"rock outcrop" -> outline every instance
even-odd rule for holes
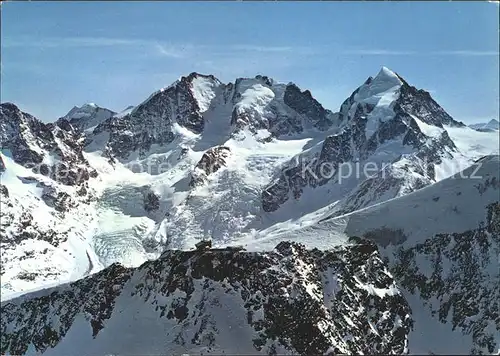
[[[166,251],[159,260],[148,262],[136,269],[126,269],[116,264],[90,277],[61,288],[52,289],[39,296],[10,301],[2,304],[1,339],[1,353],[25,354],[32,344],[37,353],[56,351],[63,338],[75,337],[71,331],[83,322],[89,324],[94,343],[102,345],[101,352],[115,352],[121,348],[106,340],[107,334],[120,325],[111,321],[117,318],[142,318],[140,306],[134,301],[123,315],[120,308],[129,301],[135,300],[154,313],[158,328],[169,327],[171,331],[155,342],[167,345],[167,353],[204,348],[205,352],[224,350],[229,351],[236,346],[227,343],[234,335],[254,335],[250,341],[251,349],[240,349],[240,352],[273,354],[295,352],[302,355],[319,354],[407,354],[406,336],[412,324],[411,312],[377,253],[375,245],[369,243],[336,248],[329,251],[309,250],[298,244],[281,242],[273,252],[253,253],[230,248],[221,250],[193,251]],[[214,314],[223,299],[235,319],[242,321],[235,331]],[[142,338],[134,338],[122,342],[140,344],[145,351],[154,346],[145,344]]]
[[[22,112],[12,103],[2,103],[0,107],[0,139],[2,150],[9,150],[15,162],[31,170],[35,173],[41,174],[66,185],[78,185],[97,175],[96,170],[90,167],[87,161],[82,154],[84,139],[71,125],[67,120],[61,119],[55,124],[45,124],[29,114]]]
[[[204,183],[209,175],[213,174],[226,165],[226,160],[230,154],[230,148],[223,146],[218,146],[210,149],[204,153],[201,159],[195,167],[191,175],[191,179],[190,184],[193,187]]]

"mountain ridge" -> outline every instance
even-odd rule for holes
[[[485,123],[478,123],[469,125],[469,127],[479,131],[492,131],[490,130],[496,131],[494,130],[498,131],[500,128],[500,123],[499,121],[495,119],[491,119],[489,122]]]
[[[353,91],[336,113],[325,108],[309,92],[292,83],[279,83],[268,77],[238,78],[226,85],[213,76],[193,73],[156,92],[137,105],[118,113],[90,104],[73,108],[67,116],[46,125],[8,102],[0,105],[1,243],[2,308],[9,316],[9,323],[3,324],[2,348],[13,353],[38,350],[61,353],[82,334],[91,337],[80,346],[90,352],[118,352],[103,341],[108,333],[123,333],[118,324],[142,325],[151,320],[167,334],[179,326],[183,331],[175,337],[176,353],[239,350],[219,333],[221,320],[214,306],[226,303],[227,311],[241,316],[252,310],[232,294],[244,281],[229,285],[212,274],[201,279],[212,286],[207,292],[200,283],[177,276],[175,270],[185,271],[185,259],[211,270],[191,249],[202,239],[211,239],[214,249],[201,253],[223,265],[246,255],[266,278],[262,288],[274,291],[264,297],[281,303],[281,289],[272,287],[290,273],[302,277],[323,268],[325,253],[334,261],[346,254],[345,270],[334,269],[337,277],[354,281],[347,310],[328,298],[329,288],[314,277],[294,296],[312,307],[310,315],[318,315],[318,339],[312,340],[295,314],[281,308],[268,306],[264,315],[281,316],[256,325],[244,322],[245,328],[223,331],[228,334],[241,330],[248,352],[395,353],[426,352],[424,342],[415,335],[426,334],[420,325],[438,330],[439,322],[446,324],[437,334],[452,338],[451,328],[464,338],[455,351],[484,353],[499,344],[491,330],[478,330],[493,325],[483,301],[474,323],[455,312],[451,323],[434,314],[450,313],[450,305],[467,313],[472,312],[456,302],[461,296],[452,290],[453,283],[462,287],[468,297],[473,289],[459,273],[429,278],[426,260],[439,265],[426,246],[448,258],[453,269],[473,268],[475,278],[484,280],[477,295],[497,295],[488,283],[495,281],[492,259],[472,253],[471,259],[484,258],[484,266],[464,264],[448,241],[474,248],[497,248],[496,214],[484,219],[484,210],[495,211],[494,200],[498,195],[498,157],[498,136],[493,132],[479,132],[453,119],[426,91],[412,87],[399,75],[385,67]],[[47,314],[37,316],[24,307],[13,307],[9,297],[56,283],[71,283],[52,289],[64,326]],[[162,264],[165,277],[176,279],[166,295],[163,287],[153,292],[129,278]],[[111,304],[118,298],[140,311],[146,301],[135,297],[154,294],[156,308],[147,311],[148,318],[124,320],[110,317],[118,310]],[[378,290],[359,282],[360,276],[389,283],[394,276],[393,296],[404,294],[393,306],[389,296],[371,304]],[[86,290],[99,289],[110,304],[100,312]],[[32,305],[49,302],[41,290],[16,298]],[[366,324],[366,317],[387,310],[400,318]],[[275,331],[284,313],[295,330],[293,336]],[[118,295],[125,284],[139,286],[134,298]],[[456,173],[473,171],[479,161],[480,179],[465,179]],[[81,297],[76,303],[65,302],[63,289]],[[356,309],[355,335],[346,335],[352,321],[352,308]],[[41,328],[37,331],[15,320],[25,318]],[[412,278],[419,279],[419,294],[411,290]],[[435,340],[432,350],[451,351]],[[486,245],[476,246],[472,235],[481,236]],[[174,266],[165,261],[166,256],[184,261]],[[253,286],[248,289],[262,300],[262,292]],[[201,325],[204,331],[192,333],[192,325]],[[433,222],[439,215],[442,222],[440,231]],[[149,283],[160,284],[156,271]],[[386,217],[384,211],[399,217],[398,221]],[[413,312],[404,318],[407,305]],[[152,352],[164,352],[158,344]],[[415,223],[404,218],[415,215]],[[436,304],[429,307],[429,295]]]
[[[430,352],[471,352],[477,354],[494,352],[500,341],[494,337],[494,329],[481,327],[495,321],[494,301],[499,286],[486,278],[488,269],[494,266],[495,253],[500,247],[500,211],[497,199],[500,183],[498,169],[499,156],[482,158],[477,179],[471,178],[475,167],[442,181],[439,185],[450,186],[452,190],[431,186],[410,195],[448,204],[450,199],[435,200],[437,194],[457,197],[457,192],[480,199],[487,212],[485,223],[480,222],[482,213],[476,209],[480,205],[458,200],[458,210],[474,212],[474,217],[456,230],[469,226],[472,230],[452,234],[420,235],[419,240],[412,242],[412,233],[403,240],[399,239],[397,226],[393,232],[370,231],[375,216],[351,237],[348,244],[329,250],[308,249],[294,242],[280,242],[272,252],[247,252],[235,247],[202,251],[165,251],[162,256],[135,269],[125,269],[117,263],[86,279],[67,285],[2,302],[2,352],[25,353],[32,341],[36,351],[55,355],[67,353],[68,347],[83,337],[90,342],[94,353],[123,352],[112,335],[118,333],[136,308],[137,314],[160,330],[160,325],[175,323],[181,331],[163,337],[170,341],[169,352],[230,352],[235,346],[229,342],[228,336],[237,331],[217,317],[219,308],[231,305],[233,316],[250,327],[244,340],[253,340],[253,344],[240,343],[240,351],[270,354],[279,353],[286,354],[382,352],[388,354],[400,354]],[[412,250],[436,259],[425,247],[430,243],[443,250],[437,256],[450,259],[457,264],[468,264],[484,277],[480,292],[475,295],[469,288],[457,289],[456,278],[465,287],[472,276],[459,274],[460,270],[451,269],[451,276],[444,268],[428,277],[425,265],[418,265],[416,274],[406,267],[413,257]],[[446,335],[455,327],[462,328],[469,341],[459,343],[459,349],[443,344],[436,349],[436,340],[430,336],[436,326],[423,319],[434,314],[438,309],[439,317],[433,322],[447,324]],[[384,214],[383,207],[391,207],[402,213],[401,205],[419,201],[408,195],[352,214],[363,220],[372,213]],[[477,251],[489,265],[485,270],[480,263],[459,258],[464,244],[495,244]],[[335,325],[333,334],[315,318],[324,316],[314,304],[315,300],[327,306]],[[136,349],[165,350],[165,343],[141,344],[142,336],[134,339],[135,346],[126,344],[124,350]],[[480,318],[470,318],[472,305],[461,293],[481,300],[479,305],[490,305],[491,310],[474,308]],[[40,321],[37,307],[48,304],[60,312],[47,314]],[[330,265],[319,293],[311,284]],[[105,306],[101,305],[99,312],[90,312],[99,306],[92,300],[99,299],[100,293],[106,293]],[[66,308],[68,297],[83,303],[82,307]],[[426,302],[435,292],[443,301],[436,306]],[[17,321],[17,315],[32,315],[30,325]],[[414,289],[421,290],[423,303],[408,295]],[[308,330],[317,328],[324,341],[314,338]],[[455,290],[448,301],[442,290],[446,287]],[[311,310],[306,314],[293,312],[294,308]],[[432,216],[432,210],[419,208],[424,215]],[[85,311],[90,314],[85,319],[74,315]],[[411,249],[392,249],[404,243]],[[351,218],[346,230],[357,226]],[[444,249],[450,242],[450,235],[457,242]],[[90,297],[73,298],[87,292]],[[169,279],[159,278],[166,270]],[[245,307],[240,310],[235,306],[241,303]],[[485,297],[494,298],[489,302],[481,299]],[[292,285],[286,281],[294,275]],[[452,320],[447,319],[448,312],[453,314]],[[286,322],[289,328],[279,328]],[[305,297],[309,304],[301,304]],[[370,315],[368,323],[363,315]],[[278,302],[283,296],[287,302]],[[434,287],[436,277],[439,288]],[[75,334],[70,328],[80,330]]]

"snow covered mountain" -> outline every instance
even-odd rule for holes
[[[485,132],[494,131],[498,131],[500,128],[500,123],[497,119],[492,119],[488,123],[484,123],[472,124],[468,126],[472,128],[479,131],[487,131]]]
[[[500,345],[500,324],[498,302],[500,295],[500,266],[498,258],[500,254],[500,156],[485,156],[463,171],[453,176],[404,196],[392,199],[345,215],[328,217],[313,225],[297,229],[284,235],[270,237],[265,241],[266,247],[284,239],[305,244],[307,248],[328,249],[334,240],[343,245],[371,242],[377,244],[378,250],[411,309],[413,326],[408,335],[408,347],[411,354],[492,354],[498,352]]]
[[[500,344],[498,310],[499,284],[498,255],[500,248],[500,175],[498,171],[500,156],[491,156],[483,159],[462,173],[408,195],[333,220],[344,220],[344,233],[354,234],[346,244],[325,250],[315,239],[307,241],[312,250],[293,242],[282,242],[269,252],[249,252],[233,247],[203,251],[167,251],[158,259],[130,270],[116,264],[80,281],[20,297],[2,304],[2,352],[13,354],[68,354],[76,347],[90,354],[180,353],[317,354],[353,354],[494,353]],[[329,217],[318,224],[332,228],[335,224]]]
[[[13,104],[5,103],[0,105],[0,135],[2,150],[0,156],[0,186],[1,190],[0,231],[2,293],[28,290],[37,286],[62,280],[81,277],[87,269],[89,254],[95,256],[85,238],[92,211],[85,208],[94,197],[88,182],[97,177],[97,171],[91,167],[83,154],[84,138],[67,120],[61,119],[55,124],[44,124],[29,114],[22,112]]]
[[[95,178],[96,172],[89,165],[83,155],[84,137],[74,130],[73,126],[66,120],[62,119],[54,124],[44,124],[29,114],[22,112],[14,105],[10,103],[5,103],[0,105],[0,138],[2,145],[2,152],[9,152],[13,160],[20,165],[31,168],[41,174],[45,175],[66,185],[77,185],[88,180],[91,176]]]
[[[423,222],[442,213],[428,208],[436,202],[413,203],[438,187],[469,184],[450,177],[472,165],[483,156],[500,154],[498,132],[479,132],[451,118],[427,92],[415,88],[391,70],[383,67],[375,77],[370,77],[345,100],[337,114],[326,109],[308,91],[261,76],[237,79],[226,85],[211,75],[191,74],[158,91],[137,106],[117,114],[90,104],[75,109],[54,123],[44,124],[8,102],[0,106],[1,170],[1,211],[2,281],[2,311],[15,318],[2,326],[8,335],[2,339],[2,351],[18,352],[42,350],[64,353],[85,332],[88,319],[96,337],[81,343],[87,353],[122,352],[109,346],[114,333],[132,332],[140,323],[156,325],[135,347],[150,345],[152,353],[169,343],[169,353],[237,350],[230,341],[240,337],[248,342],[248,353],[324,352],[331,346],[344,353],[402,353],[413,350],[425,351],[419,341],[408,349],[407,342],[420,332],[409,320],[440,320],[429,313],[426,296],[414,295],[406,279],[419,269],[427,250],[419,246],[415,269],[400,271],[401,259],[385,244],[371,238],[371,230],[401,228],[390,217],[373,219],[373,227],[355,219],[385,206],[401,206],[401,211],[389,214],[412,214],[411,206],[421,204]],[[219,302],[236,315],[245,315],[250,308],[230,291],[245,283],[239,274],[235,280],[221,282],[220,275],[164,275],[175,281],[166,293],[154,271],[184,271],[206,266],[205,255],[231,267],[229,276],[242,258],[252,272],[267,276],[263,284],[245,286],[247,293],[274,300],[281,292],[272,286],[291,274],[308,275],[308,282],[288,295],[321,311],[316,322],[322,336],[314,342],[293,313],[265,310],[263,318],[278,312],[268,320],[227,331],[231,324],[214,308]],[[456,194],[441,201],[477,210],[478,218],[469,224],[456,213],[422,238],[477,229],[487,207],[485,202]],[[451,324],[473,340],[456,346],[458,351],[487,350],[498,341],[485,331],[480,335],[462,322],[445,322],[444,334]],[[323,280],[328,272],[335,281],[353,279],[348,286],[349,304],[336,304]],[[38,327],[28,328],[18,319],[29,318],[33,304],[50,303],[61,319],[45,314],[31,321]],[[87,277],[54,290],[54,304],[44,291],[30,293],[9,304],[7,300],[30,291]],[[217,249],[200,255],[189,251],[197,241],[209,237]],[[145,319],[129,315],[115,318],[115,305],[132,305]],[[298,325],[292,336],[275,330],[285,316]],[[166,319],[148,306],[151,301],[162,306],[176,315]],[[197,313],[179,319],[177,302]],[[488,205],[499,190],[489,180],[487,192]],[[349,237],[359,235],[370,256],[358,248]],[[499,161],[489,157],[484,163],[491,176]],[[103,290],[109,300],[100,312],[95,309]],[[84,299],[68,307],[68,299],[75,293]],[[146,290],[139,280],[145,273],[151,277]],[[442,289],[436,303],[445,303],[444,296],[453,292]],[[328,265],[343,258],[344,270]],[[243,245],[250,253],[224,247]],[[377,273],[365,272],[368,259]],[[414,315],[405,320],[408,302]],[[410,229],[407,241],[419,241]],[[480,268],[476,275],[491,281]],[[348,324],[357,331],[347,336]],[[313,278],[302,269],[314,269]],[[323,251],[305,250],[300,244]],[[368,314],[377,319],[366,324]],[[294,262],[283,266],[281,258]],[[417,245],[403,246],[413,252]],[[121,351],[130,352],[132,344]],[[376,302],[367,301],[375,295]]]
[[[130,111],[111,118],[94,129],[92,139],[100,142],[104,135],[105,147],[92,147],[105,149],[106,153],[124,162],[139,158],[144,158],[153,153],[164,152],[174,140],[198,141],[198,148],[207,149],[230,139],[234,133],[246,130],[257,136],[262,135],[261,140],[303,132],[305,128],[313,127],[320,131],[325,130],[334,124],[335,115],[321,106],[308,91],[302,92],[293,84],[286,85],[274,83],[271,79],[261,76],[254,78],[239,78],[234,83],[224,84],[214,77],[193,73],[152,94],[148,99]]]
[[[346,196],[344,201],[347,206],[340,207],[343,213],[359,209],[374,203],[407,193],[443,178],[436,174],[436,170],[447,169],[446,162],[459,153],[454,143],[445,127],[457,128],[465,125],[454,120],[432,99],[428,93],[410,86],[400,77],[384,67],[375,78],[370,78],[360,87],[342,104],[339,115],[340,124],[337,132],[326,137],[322,143],[302,153],[285,166],[275,179],[264,191],[262,197],[264,210],[269,212],[277,210],[291,198],[297,200],[305,193],[305,201],[313,200],[323,205]],[[354,163],[365,168],[369,161],[374,165],[376,176],[368,176],[362,172],[353,174]],[[304,174],[304,166],[309,166],[310,170]],[[326,195],[328,200],[324,201]]]
[[[62,119],[68,120],[71,125],[81,131],[92,129],[98,125],[116,114],[116,113],[108,109],[100,107],[93,103],[87,103],[80,107],[74,106]]]
[[[364,209],[345,218],[346,226],[345,233],[350,236],[362,236],[374,242],[380,247],[379,251],[388,263],[391,272],[411,308],[414,322],[414,329],[409,335],[409,346],[416,355],[431,352],[435,354],[496,354],[500,347],[500,320],[499,316],[500,280],[500,156],[487,156],[459,174],[406,196]]]

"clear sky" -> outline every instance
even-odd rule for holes
[[[430,91],[433,96],[452,116],[467,123],[487,120],[499,117],[499,4],[488,2],[265,2],[117,2],[3,2],[1,24],[1,102],[10,101],[45,121],[52,121],[63,115],[74,106],[90,102],[118,111],[141,102],[154,91],[193,71],[214,75],[226,83],[240,77],[263,74],[282,82],[295,82],[303,89],[308,89],[325,107],[337,111],[343,100],[370,75],[375,76],[382,65],[400,74],[411,84]]]

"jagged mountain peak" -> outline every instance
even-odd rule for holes
[[[94,103],[86,103],[81,106],[74,106],[66,115],[59,119],[59,120],[63,119],[68,121],[74,127],[81,131],[85,131],[94,127],[105,121],[117,113],[107,108],[101,107]]]
[[[8,149],[12,146],[15,153],[19,146],[16,142],[19,136],[28,135],[27,142],[30,143],[51,136],[47,127],[33,116],[20,110],[20,108],[11,102],[0,103],[0,144],[2,149]],[[35,154],[31,158],[29,154],[27,156],[21,159],[32,159],[37,163],[39,155]],[[24,156],[24,150],[20,150],[19,157]],[[37,131],[35,135],[31,131]]]
[[[122,159],[128,158],[133,152],[137,152],[141,158],[154,146],[160,149],[171,143],[177,136],[179,130],[188,135],[200,135],[203,131],[206,123],[203,115],[210,107],[214,98],[223,90],[224,86],[219,80],[212,75],[206,75],[193,72],[187,76],[183,76],[170,85],[153,93],[145,100],[133,108],[114,115],[97,126],[89,137],[89,144],[95,145],[96,137],[102,134],[109,137],[98,141],[107,141],[104,147],[97,145],[97,149],[102,151],[110,157],[116,157]]]
[[[153,93],[144,101],[133,109],[131,115],[140,114],[140,110],[152,102],[157,101],[163,96],[168,96],[175,93],[190,97],[200,102],[204,102],[206,104],[206,99],[202,97],[214,87],[219,87],[222,83],[216,77],[210,74],[202,74],[195,72],[193,72],[186,76],[182,76],[171,84]],[[204,109],[206,109],[203,104],[202,105]]]
[[[0,140],[2,150],[8,150],[14,161],[18,164],[32,170],[32,172],[43,175],[67,185],[77,185],[84,181],[88,180],[90,176],[96,174],[95,170],[91,169],[82,154],[83,142],[81,135],[67,119],[61,119],[54,123],[45,124],[33,116],[21,111],[16,105],[9,103],[0,104]]]
[[[470,332],[478,349],[485,350],[498,344],[491,341],[494,331],[480,332],[490,320],[488,305],[495,305],[494,289],[481,289],[489,298],[478,298],[485,313],[477,313],[461,302],[479,294],[469,282],[492,278],[466,260],[488,261],[480,255],[493,238],[485,231],[462,238],[435,236],[432,226],[442,226],[444,233],[463,233],[462,228],[472,228],[470,210],[480,210],[498,195],[498,159],[490,165],[484,158],[478,179],[462,181],[457,177],[428,191],[424,199],[415,194],[401,201],[400,197],[445,179],[450,171],[498,147],[498,135],[450,126],[450,120],[427,92],[413,88],[394,72],[384,68],[365,81],[342,107],[342,121],[318,102],[310,91],[293,83],[279,83],[263,75],[222,83],[210,75],[190,73],[137,106],[108,118],[92,130],[78,131],[63,117],[54,124],[44,124],[10,104],[2,106],[0,123],[11,129],[0,156],[1,186],[0,232],[2,237],[2,295],[88,276],[78,282],[2,304],[1,352],[70,354],[76,349],[88,354],[131,353],[259,353],[419,353],[410,337],[427,327],[418,319],[422,314],[443,322],[451,305],[457,338]],[[384,228],[377,237],[400,240],[394,228],[410,227],[405,242],[426,242],[425,246],[402,246],[407,252],[396,260],[385,250],[392,276],[377,253],[375,242],[351,246],[347,227]],[[413,265],[422,265],[420,257],[437,258],[446,239],[458,273],[449,268],[443,253],[443,272],[454,278],[437,279],[421,269],[415,282]],[[37,174],[25,166],[26,157],[52,167],[81,167],[85,180],[70,179],[64,182]],[[410,287],[416,286],[423,292],[414,299],[438,296],[443,303],[429,313],[411,313],[416,302],[399,293],[392,275]],[[215,250],[190,250],[199,240],[210,238]],[[137,336],[131,344],[117,345],[116,338],[131,333]],[[93,113],[94,105],[84,105],[75,111]],[[313,245],[320,250],[308,250],[290,241]],[[456,283],[460,271],[469,271]],[[419,329],[411,333],[413,319]],[[469,292],[456,294],[457,286]],[[226,246],[244,246],[248,251]],[[363,231],[355,235],[369,238]],[[493,257],[487,267],[495,267]],[[453,300],[445,297],[452,290]],[[74,117],[75,123],[87,120]]]
[[[191,72],[189,75],[185,76],[180,76],[182,77],[178,80],[185,80],[190,81],[196,78],[202,78],[209,79],[211,80],[220,82],[221,81],[214,76],[215,75],[209,74],[204,74],[196,72]]]
[[[12,110],[16,111],[20,111],[20,109],[14,103],[8,102],[3,102],[5,103],[1,103],[0,106],[3,109]]]
[[[391,164],[391,170],[380,170],[382,179],[350,176],[352,187],[359,186],[359,191],[354,190],[346,198],[346,206],[355,203],[341,213],[364,207],[367,202],[373,203],[375,196],[395,196],[409,192],[436,181],[436,174],[434,166],[440,166],[446,160],[451,159],[457,151],[457,147],[446,130],[447,126],[458,127],[463,126],[450,116],[432,99],[428,93],[411,86],[397,74],[383,66],[377,75],[369,78],[346,99],[340,108],[338,131],[326,137],[320,146],[315,150],[304,154],[297,160],[309,162],[314,174],[309,176],[300,171],[295,158],[276,174],[276,180],[266,187],[262,195],[263,209],[269,212],[276,210],[291,198],[297,201],[308,188],[317,188],[337,184],[340,169],[339,165],[357,161],[362,162],[377,162],[382,159]],[[327,165],[332,166],[332,174],[320,175],[321,167]],[[368,200],[365,195],[371,190],[376,192]],[[402,158],[403,151],[410,159],[409,163]],[[338,189],[345,189],[348,184],[344,182]],[[408,171],[412,171],[412,178],[408,177]],[[421,169],[421,165],[426,165],[426,170]],[[309,102],[308,108],[315,107]],[[390,172],[390,180],[385,172]]]
[[[375,77],[370,76],[355,92],[355,101],[372,100],[373,102],[373,97],[378,97],[382,95],[389,90],[400,87],[406,83],[399,75],[388,68],[383,66]]]
[[[139,151],[139,155],[144,156],[154,143],[157,147],[167,145],[177,137],[175,126],[177,124],[197,135],[205,135],[207,123],[218,121],[216,145],[223,144],[228,135],[246,130],[256,136],[259,131],[263,139],[268,140],[280,136],[301,133],[310,128],[324,132],[331,129],[357,125],[364,128],[366,139],[376,134],[380,126],[387,121],[395,120],[393,129],[400,134],[405,126],[417,128],[418,124],[409,124],[415,115],[424,123],[441,128],[445,125],[461,125],[455,121],[430,97],[429,93],[412,87],[399,74],[383,66],[375,77],[369,77],[342,105],[338,115],[324,108],[307,89],[303,90],[293,83],[278,83],[266,76],[259,74],[252,78],[237,78],[234,83],[224,84],[213,75],[194,72],[182,77],[170,85],[155,92],[133,109],[119,114],[96,128],[95,134],[110,130],[112,126],[119,131],[124,130],[122,134],[111,133],[111,141],[116,141],[119,145],[111,142],[111,151],[119,151],[118,156],[126,160],[132,151]],[[388,126],[383,133],[384,138],[374,137],[373,140],[382,141],[387,140]],[[214,132],[208,135],[214,141]]]
[[[85,103],[80,106],[76,106],[76,105],[64,116],[70,116],[73,114],[72,113],[80,111],[81,112],[91,112],[100,109],[110,110],[96,104],[92,102],[88,102],[90,103]]]
[[[265,75],[259,74],[258,74],[254,77],[239,77],[235,79],[234,84],[237,86],[242,83],[245,82],[248,84],[260,84],[268,87],[272,87],[275,84],[279,84],[271,78]],[[234,83],[230,83],[227,85],[232,86],[233,84]]]
[[[379,77],[379,79],[385,78],[390,80],[390,78],[394,79],[396,78],[400,81],[404,81],[398,73],[385,66],[382,66],[375,77],[371,76],[370,75],[364,83],[365,84],[369,84],[374,78]]]
[[[204,74],[193,71],[187,75],[181,75],[178,79],[167,85],[155,91],[145,100],[144,99],[143,104],[156,95],[164,92],[170,89],[175,88],[181,84],[191,83],[194,79],[204,79],[213,81],[218,83],[222,82],[212,74]]]
[[[0,129],[5,131],[7,126],[18,129],[21,122],[25,122],[38,123],[39,121],[35,117],[28,113],[22,111],[18,106],[13,103],[9,102],[5,102],[0,104]]]
[[[493,119],[486,123],[478,123],[469,125],[469,127],[475,130],[480,131],[487,131],[485,132],[492,131],[498,131],[500,128],[500,123],[497,119]]]
[[[261,140],[268,140],[273,137],[296,134],[311,128],[315,130],[324,131],[332,127],[335,121],[334,113],[324,108],[312,95],[309,90],[303,91],[294,84],[277,83],[272,78],[259,74],[252,78],[238,78],[232,83],[224,84],[214,76],[194,72],[186,76],[183,76],[169,86],[156,91],[140,104],[131,110],[119,113],[94,129],[93,134],[98,135],[104,132],[111,132],[106,151],[126,160],[132,152],[138,152],[139,156],[144,157],[154,144],[160,150],[182,134],[179,130],[190,136],[186,129],[203,140],[202,136],[217,145],[222,144],[232,135],[236,135],[244,131],[253,135],[263,134]]]
[[[359,102],[371,105],[377,105],[381,99],[385,102],[389,100],[394,101],[397,97],[398,89],[404,84],[396,74],[385,67],[384,66],[374,78],[370,78],[354,92],[354,96],[352,96],[352,102]]]
[[[445,125],[458,126],[464,126],[464,124],[453,119],[431,96],[429,92],[415,87],[409,84],[402,76],[386,67],[382,67],[375,77],[370,77],[345,100],[341,106],[340,111],[340,119],[346,123],[346,119],[355,117],[355,111],[361,109],[369,120],[371,110],[378,108],[385,108],[396,113],[404,113],[406,115],[419,117],[420,120],[427,124],[441,128]],[[383,116],[382,120],[384,121],[391,117],[390,112],[386,112]],[[376,115],[371,115],[377,121],[376,117],[380,115],[380,110],[375,110]]]
[[[10,138],[17,133],[30,130],[32,125],[39,126],[46,126],[39,121],[33,116],[29,114],[24,112],[16,105],[10,102],[0,103],[0,141],[3,147]]]

